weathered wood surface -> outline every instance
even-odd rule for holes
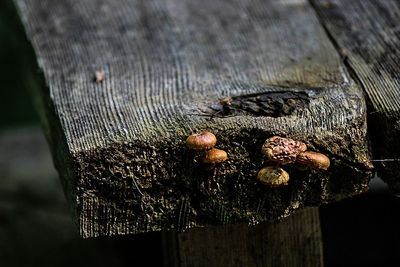
[[[324,0],[313,0],[323,23],[340,49],[345,50],[347,55],[346,63],[366,93],[370,105],[368,122],[373,141],[374,157],[387,160],[376,164],[380,175],[389,184],[395,193],[400,194],[400,91],[400,1],[396,0],[339,0],[331,1],[328,6]],[[395,158],[398,161],[390,161]]]
[[[134,233],[166,229],[183,229],[196,226],[237,223],[253,224],[289,215],[296,209],[338,199],[364,191],[371,174],[370,154],[366,132],[366,107],[361,90],[354,83],[346,71],[337,52],[326,35],[310,5],[304,1],[238,1],[176,1],[112,1],[90,0],[79,1],[15,0],[28,37],[32,44],[47,87],[37,87],[45,127],[55,160],[70,201],[74,207],[81,235],[85,237]],[[327,172],[308,171],[302,172],[287,166],[292,179],[287,187],[271,189],[263,186],[255,179],[257,171],[266,164],[260,153],[262,142],[271,135],[288,136],[305,142],[311,150],[323,152],[330,157],[332,165]],[[185,149],[184,142],[189,134],[205,129],[214,132],[218,139],[217,147],[228,151],[229,160],[210,172],[204,171],[196,160],[197,156]],[[218,99],[233,96],[234,109],[213,114],[221,110]],[[106,79],[100,83],[93,82],[94,71],[103,71]]]
[[[177,247],[178,253],[174,254],[171,250],[170,255],[175,255],[179,258],[174,263],[179,263],[179,266],[217,266],[288,266],[298,267],[302,266],[306,267],[311,266],[315,267],[324,266],[323,261],[323,246],[318,208],[306,208],[285,219],[280,222],[265,222],[249,228],[246,224],[204,228],[198,229],[190,229],[186,232],[177,234]]]

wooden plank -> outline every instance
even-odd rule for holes
[[[366,108],[362,92],[350,78],[308,2],[304,1],[263,1],[259,0],[233,1],[130,0],[119,1],[86,0],[82,1],[14,0],[47,85],[39,84],[36,95],[42,101],[39,105],[58,169],[75,212],[81,235],[86,237],[135,233],[165,229],[184,229],[188,227],[236,223],[252,224],[287,216],[297,209],[339,199],[365,190],[371,173],[366,128]],[[289,185],[282,188],[267,188],[256,181],[256,174],[266,163],[260,153],[262,142],[272,135],[288,136],[305,142],[311,150],[323,152],[331,158],[332,166],[327,172],[315,171],[301,172],[290,166],[285,167],[291,176]],[[203,169],[195,159],[196,155],[185,148],[184,142],[188,135],[199,130],[210,130],[218,136],[217,146],[229,152],[229,160],[210,172]],[[232,109],[223,110],[218,100],[224,97],[233,97]],[[93,81],[94,71],[104,71],[105,80],[97,83]]]
[[[177,234],[178,241],[179,260],[180,266],[276,266],[323,266],[323,247],[322,242],[318,208],[306,208],[279,222],[265,222],[255,226],[249,227],[245,224],[194,229],[190,229],[186,232]]]
[[[388,160],[374,164],[378,167],[378,173],[391,187],[395,193],[400,194],[400,141],[400,74],[399,70],[400,54],[400,2],[396,0],[387,0],[383,1],[375,0],[358,0],[354,1],[346,0],[337,0],[328,2],[321,0],[313,0],[321,19],[340,50],[345,50],[347,55],[346,62],[368,97],[370,109],[368,123],[373,140],[374,156],[378,159],[398,159],[394,161]]]

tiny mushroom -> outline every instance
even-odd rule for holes
[[[329,1],[327,1],[323,3],[323,7],[325,8],[329,8],[333,7],[333,3]]]
[[[227,97],[222,99],[221,98],[220,103],[222,105],[230,105],[233,100],[231,97]]]
[[[206,164],[214,164],[223,162],[227,160],[227,153],[224,151],[219,149],[213,148],[205,153],[202,158],[202,162]]]
[[[295,162],[298,154],[307,150],[307,146],[303,143],[289,138],[285,138],[277,136],[272,137],[267,139],[264,143],[262,147],[262,153],[267,156],[269,160],[283,165]]]
[[[257,177],[260,182],[270,187],[278,187],[283,185],[287,185],[289,180],[289,175],[286,171],[281,168],[272,166],[269,166],[262,168],[258,173]]]
[[[105,76],[104,72],[100,71],[96,71],[95,74],[94,81],[98,83],[102,82],[104,80]]]
[[[202,151],[210,149],[216,144],[217,140],[215,136],[215,135],[210,132],[205,131],[197,134],[193,134],[188,137],[186,141],[186,144],[189,149],[198,151]]]
[[[303,165],[306,165],[314,169],[321,170],[326,170],[328,169],[330,165],[330,161],[328,157],[323,154],[315,152],[309,151],[307,151],[299,154],[296,160],[296,163],[299,163]]]

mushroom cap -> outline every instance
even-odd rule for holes
[[[227,154],[225,151],[218,149],[214,148],[208,151],[203,155],[202,162],[206,164],[214,164],[223,162],[227,160]]]
[[[211,148],[216,144],[217,140],[215,136],[215,135],[210,132],[206,131],[200,133],[191,135],[187,138],[186,143],[187,147],[192,150],[201,151],[207,150]]]
[[[307,151],[299,154],[296,160],[296,163],[300,163],[301,164],[306,165],[314,169],[328,170],[326,169],[328,169],[330,165],[330,161],[328,157],[323,154],[315,152],[309,151]]]
[[[222,99],[221,98],[220,103],[222,105],[230,105],[233,100],[231,97],[227,97]]]
[[[289,180],[289,175],[286,171],[281,168],[272,166],[268,166],[263,168],[258,172],[257,178],[260,182],[270,187],[276,187],[284,185],[287,185]]]
[[[267,158],[271,161],[277,162],[284,165],[295,162],[298,154],[307,150],[307,146],[303,143],[289,138],[285,138],[277,136],[272,137],[267,139],[264,143],[262,147],[262,153],[267,156]]]

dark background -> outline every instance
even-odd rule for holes
[[[71,219],[57,174],[53,166],[49,150],[41,130],[39,121],[33,107],[29,92],[29,85],[25,82],[19,60],[23,55],[6,14],[0,11],[0,266],[153,266],[159,266],[162,262],[161,233],[154,233],[116,238],[81,239]],[[387,186],[377,177],[370,183],[371,190],[364,194],[337,203],[321,206],[320,215],[324,245],[324,259],[327,266],[400,266],[400,201],[388,191]]]

